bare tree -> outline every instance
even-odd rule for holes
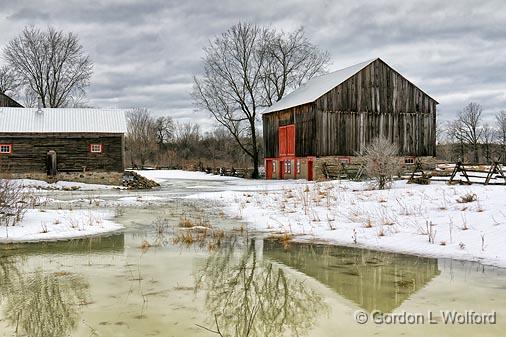
[[[141,108],[137,108],[128,113],[128,123],[126,141],[126,147],[128,148],[131,159],[132,166],[136,167],[137,159],[140,163],[143,167],[152,156],[156,150],[157,139],[156,138],[156,124],[154,120],[147,109]]]
[[[239,146],[253,161],[253,178],[258,178],[259,154],[259,147],[257,126],[259,109],[271,105],[273,101],[281,99],[287,88],[293,88],[320,71],[329,58],[308,42],[301,30],[292,34],[277,33],[274,29],[263,28],[253,24],[239,23],[212,41],[204,50],[205,55],[203,60],[204,70],[201,76],[195,76],[193,96],[197,106],[210,112],[217,122],[227,129]]]
[[[174,138],[175,134],[175,128],[176,126],[172,118],[170,117],[161,116],[156,119],[155,122],[156,140],[160,151],[163,150],[163,145],[167,143]]]
[[[460,141],[469,145],[473,151],[473,159],[475,163],[479,162],[479,143],[482,136],[483,129],[481,127],[482,106],[476,103],[471,102],[459,113],[456,121],[454,122],[453,127],[456,138]]]
[[[4,66],[0,67],[0,93],[5,94],[14,94],[16,90],[19,85],[16,79],[12,70],[7,66]]]
[[[28,88],[37,95],[44,107],[59,107],[66,106],[72,98],[81,95],[89,84],[92,73],[93,65],[90,59],[84,52],[83,48],[75,34],[62,32],[50,27],[45,31],[32,27],[26,27],[19,36],[8,43],[4,50],[4,57],[20,84]]]
[[[490,163],[492,160],[492,155],[491,146],[494,141],[496,130],[493,129],[489,124],[485,124],[481,130],[482,140],[485,152],[484,155],[487,163]]]
[[[465,151],[465,144],[460,132],[459,122],[456,120],[454,121],[449,121],[447,124],[447,133],[449,142],[452,148],[452,156],[451,160],[453,161],[453,156],[456,152],[457,161],[464,161]]]
[[[321,74],[329,61],[329,56],[327,52],[321,51],[313,44],[309,40],[305,35],[302,27],[291,33],[271,31],[268,35],[268,40],[266,44],[266,60],[263,65],[262,73],[263,73],[262,81],[266,104],[269,106],[278,101],[285,95],[288,90],[292,90],[298,87],[303,83],[316,75]]]
[[[506,110],[503,110],[496,114],[497,130],[496,129],[497,134],[497,138],[501,146],[501,159],[503,163],[506,163]]]
[[[177,123],[176,126],[175,136],[176,140],[176,146],[179,156],[183,159],[189,159],[192,154],[196,157],[199,155],[198,150],[198,144],[201,138],[200,129],[199,125],[190,121],[190,122],[181,123]]]
[[[365,148],[364,155],[366,170],[368,177],[373,179],[372,188],[382,189],[389,188],[393,180],[394,175],[398,174],[400,168],[400,164],[398,156],[398,149],[395,144],[391,143],[387,138],[380,137],[375,139]]]

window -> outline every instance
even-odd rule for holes
[[[90,152],[93,153],[102,153],[103,151],[103,145],[101,144],[90,144],[89,149]]]
[[[296,162],[296,173],[299,174],[301,173],[301,160],[297,159]]]
[[[338,158],[339,162],[339,163],[344,164],[349,164],[350,162],[350,158],[348,157],[340,157]]]
[[[405,158],[404,159],[404,164],[408,165],[412,165],[415,164],[415,157],[407,157]]]
[[[12,152],[12,144],[0,144],[0,154],[11,154]]]
[[[292,162],[291,160],[287,160],[286,162],[285,160],[285,173],[291,174]]]

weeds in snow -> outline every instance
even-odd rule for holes
[[[357,234],[356,229],[353,229],[352,235],[352,239],[354,244],[357,244]]]
[[[432,228],[435,226],[432,222],[428,221],[426,221],[426,230],[425,232],[428,237],[428,239],[429,243],[434,244],[435,242],[436,233],[437,231]]]
[[[477,195],[469,192],[463,195],[456,200],[459,203],[468,203],[473,202],[477,200]]]
[[[468,223],[467,225],[467,221],[464,215],[462,215],[462,218],[463,224],[461,228],[463,230],[468,230],[469,228]]]

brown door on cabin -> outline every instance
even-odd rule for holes
[[[308,181],[312,181],[313,179],[313,161],[308,161],[308,165],[307,178]]]
[[[283,179],[284,177],[284,168],[285,162],[283,161],[279,161],[279,179]]]
[[[272,160],[266,160],[266,179],[272,179],[273,167],[273,165]]]
[[[48,151],[46,159],[47,173],[48,176],[56,176],[57,172],[57,155],[55,151],[51,150],[52,151]]]

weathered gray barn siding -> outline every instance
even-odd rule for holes
[[[435,123],[437,102],[422,91],[382,61],[377,59],[355,75],[315,101],[317,113],[317,150],[318,156],[336,155],[353,155],[360,151],[373,139],[379,136],[384,136],[399,146],[401,154],[421,156],[435,156]]]
[[[21,107],[23,106],[11,98],[2,93],[0,93],[0,107]]]
[[[263,115],[263,121],[265,148],[265,156],[269,158],[278,156],[278,126],[294,122],[296,130],[296,156],[311,156],[356,155],[373,139],[379,136],[385,136],[399,146],[401,154],[417,156],[435,156],[436,101],[430,97],[378,58],[353,76],[313,102],[284,110]]]
[[[0,133],[0,144],[13,144],[13,154],[0,154],[0,171],[21,173],[32,172],[46,172],[46,156],[49,150],[54,150],[57,154],[57,165],[58,171],[83,171],[84,167],[88,171],[94,171],[103,172],[110,171],[121,172],[124,170],[123,155],[123,134],[11,134]],[[103,153],[89,153],[89,144],[103,144]]]

